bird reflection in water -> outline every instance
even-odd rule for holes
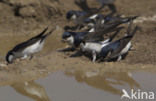
[[[36,101],[50,101],[48,97],[44,88],[40,85],[33,81],[28,81],[30,82],[23,82],[14,84],[10,87],[12,87],[19,93],[23,95],[31,98],[35,100]]]
[[[140,88],[140,85],[132,78],[130,73],[128,72],[108,72],[102,73],[102,74],[97,71],[92,72],[79,70],[75,70],[77,71],[66,71],[65,74],[69,76],[74,76],[77,81],[80,82],[84,82],[88,85],[98,89],[105,90],[103,91],[109,92],[113,94],[120,95],[122,94],[121,89],[119,89],[116,87],[114,86],[122,86],[122,87],[126,85],[127,85],[131,88]]]

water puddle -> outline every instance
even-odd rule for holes
[[[72,71],[68,71],[62,72],[61,71],[52,74],[45,78],[34,81],[24,82],[17,83],[9,86],[1,87],[0,88],[0,101],[105,101],[103,100],[110,101],[121,101],[122,89],[124,89],[128,92],[130,92],[132,88],[136,90],[140,89],[142,91],[151,91],[156,92],[155,83],[156,85],[156,74],[148,72],[131,72],[133,73],[127,72],[108,72],[101,74],[97,72]]]

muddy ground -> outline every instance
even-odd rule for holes
[[[63,27],[69,23],[65,19],[65,15],[66,11],[73,9],[80,9],[74,4],[73,0],[40,0],[0,0],[0,58],[1,64],[5,63],[5,56],[8,50],[14,47],[16,44],[28,39],[37,34],[41,31],[48,25],[52,28],[56,26],[56,29],[46,42],[44,49],[31,60],[27,60],[17,61],[13,64],[6,66],[0,66],[0,85],[6,85],[11,84],[15,82],[19,82],[22,80],[33,80],[47,75],[50,73],[61,70],[66,70],[79,69],[83,71],[100,71],[101,74],[107,72],[114,71],[118,72],[123,71],[128,71],[143,70],[155,72],[156,70],[156,20],[147,20],[142,22],[134,23],[142,28],[137,33],[132,42],[135,50],[130,52],[129,53],[126,59],[119,62],[101,63],[92,63],[88,58],[82,57],[71,58],[68,54],[60,53],[55,50],[62,48],[66,46],[66,44],[61,43],[61,35],[63,31]],[[128,16],[138,15],[142,17],[151,17],[155,16],[156,12],[155,0],[139,0],[116,0],[115,4],[116,4],[118,12],[123,15]],[[95,7],[99,5],[95,0],[89,0],[89,5]]]

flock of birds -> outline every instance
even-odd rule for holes
[[[66,15],[66,19],[69,21],[73,21],[75,25],[76,26],[65,26],[64,29],[65,30],[62,36],[62,41],[69,44],[68,45],[71,47],[65,49],[59,50],[64,52],[71,51],[76,51],[76,53],[81,53],[74,56],[78,55],[82,55],[89,56],[92,60],[93,62],[98,61],[118,61],[125,58],[128,53],[131,49],[132,45],[131,40],[135,34],[138,28],[137,26],[133,27],[133,22],[137,17],[138,16],[127,17],[123,17],[119,15],[117,15],[117,11],[115,6],[113,2],[115,1],[113,0],[96,0],[102,4],[99,8],[90,8],[88,5],[86,0],[75,0],[75,4],[81,8],[83,10],[72,10],[68,11]],[[49,30],[51,31],[47,32],[48,28],[47,26],[39,35],[38,35],[24,42],[17,45],[7,53],[6,58],[6,60],[9,64],[14,62],[14,60],[19,59],[17,58],[24,59],[28,57],[32,58],[34,53],[39,52],[43,47],[45,40],[55,29],[56,28]],[[121,30],[125,28],[126,27],[120,26],[124,24],[128,24],[127,31],[123,37],[116,40],[114,40]],[[102,9],[106,6],[108,6],[111,11],[110,13],[106,15],[102,14]]]

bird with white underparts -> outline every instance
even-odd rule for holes
[[[38,52],[42,50],[43,46],[44,46],[45,40],[55,29],[54,27],[52,30],[45,34],[45,33],[48,29],[48,27],[46,28],[39,34],[26,41],[23,42],[17,45],[7,53],[6,58],[7,63],[11,64],[12,63],[13,63],[15,59],[20,58],[20,59],[24,59],[28,57],[31,57],[32,59],[33,54]]]

